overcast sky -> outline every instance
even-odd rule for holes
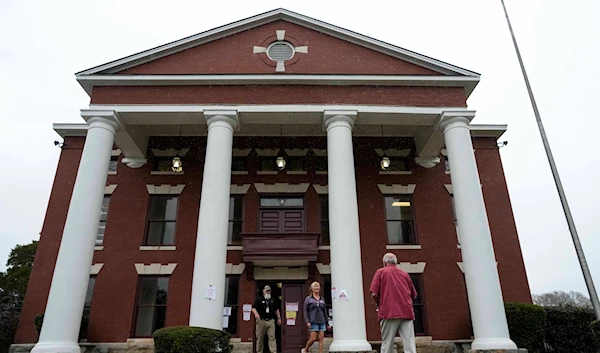
[[[474,122],[509,124],[508,132],[502,137],[510,143],[501,152],[531,289],[535,293],[558,290],[587,292],[531,108],[499,0],[423,0],[369,1],[354,5],[347,1],[181,1],[132,1],[65,1],[3,0],[0,4],[0,155],[5,168],[0,175],[0,271],[4,267],[10,248],[39,238],[60,151],[52,142],[61,138],[52,130],[52,122],[83,122],[78,110],[88,106],[89,98],[75,80],[73,73],[250,16],[281,7],[481,73],[483,77],[468,102],[470,108],[478,110]],[[597,104],[600,99],[600,24],[596,18],[600,11],[600,0],[505,0],[507,5],[587,258],[596,283],[600,287],[600,226],[599,207],[594,202],[600,195],[600,156],[594,142],[600,127]]]

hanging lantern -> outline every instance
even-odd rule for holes
[[[283,170],[286,166],[286,162],[284,158],[284,157],[281,156],[276,159],[276,164],[279,169],[279,170]]]
[[[172,170],[175,172],[182,172],[182,162],[180,157],[178,156],[180,155],[177,155],[173,158],[172,163]]]
[[[384,156],[381,161],[380,163],[381,167],[382,170],[386,170],[391,164],[391,163],[390,159],[386,156]]]

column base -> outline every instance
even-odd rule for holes
[[[77,342],[61,341],[63,342],[47,341],[49,342],[39,342],[35,345],[31,351],[31,353],[81,353],[81,348]]]
[[[330,346],[328,351],[331,352],[373,352],[372,348],[368,341],[364,340],[337,340],[334,336],[334,340]]]
[[[473,351],[480,352],[497,352],[504,351],[512,353],[513,349],[516,352],[518,348],[514,342],[510,338],[506,338],[476,338],[473,342],[471,346]]]

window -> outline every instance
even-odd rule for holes
[[[228,326],[223,329],[227,332],[231,334],[237,334],[238,303],[239,276],[227,276],[225,286],[225,307],[231,307],[231,314],[229,318]]]
[[[304,159],[299,157],[293,157],[295,158],[290,158],[288,163],[287,164],[287,170],[292,171],[304,171]]]
[[[460,236],[459,231],[456,214],[455,204],[455,200],[452,194],[451,196],[452,207],[454,218],[454,223],[456,231],[458,245],[460,245]]]
[[[410,274],[411,279],[416,290],[418,295],[417,299],[413,300],[413,307],[415,315],[414,325],[414,329],[416,334],[425,334],[425,325],[424,321],[425,319],[424,306],[424,302],[422,294],[423,293],[422,284],[422,274]]]
[[[317,171],[325,172],[328,170],[328,166],[327,157],[317,157]]]
[[[320,195],[319,198],[320,198],[321,220],[321,244],[329,244],[330,240],[329,235],[329,220],[328,218],[329,214],[328,195]]]
[[[304,207],[303,198],[299,197],[280,197],[282,198],[274,197],[264,197],[260,199],[260,206],[263,207]]]
[[[172,158],[159,158],[154,161],[153,171],[170,172],[172,172],[173,163]]]
[[[135,332],[134,337],[150,337],[154,331],[165,326],[165,322],[167,306],[167,300],[169,277],[148,277],[144,276],[139,278],[138,289],[138,294],[136,304]]]
[[[100,217],[100,221],[99,221],[97,234],[96,241],[96,245],[98,246],[102,246],[104,238],[108,211],[110,200],[110,195],[105,195],[103,201],[101,208]]]
[[[89,317],[91,310],[92,299],[95,285],[96,277],[97,276],[91,276],[89,279],[86,294],[84,307],[83,314],[84,317]]]
[[[109,164],[108,172],[115,172],[117,171],[118,161],[119,156],[111,156]]]
[[[232,160],[232,171],[247,171],[246,157],[233,157]]]
[[[388,244],[416,244],[416,241],[414,225],[414,217],[412,197],[411,195],[400,195],[398,196],[386,196],[385,201],[387,228]]]
[[[261,171],[277,171],[278,169],[276,163],[276,157],[263,157],[265,158],[260,158],[260,162],[259,169]]]
[[[178,201],[178,197],[169,195],[160,195],[156,196],[151,196],[146,239],[145,245],[174,245],[175,230]]]
[[[228,240],[228,244],[241,244],[241,237],[243,221],[242,215],[243,205],[243,196],[230,196],[229,211],[229,219]]]
[[[408,160],[408,158],[390,158],[390,166],[385,170],[390,172],[393,171],[410,171]]]

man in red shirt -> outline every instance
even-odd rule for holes
[[[381,353],[393,353],[394,349],[394,337],[398,331],[403,343],[404,353],[416,353],[416,348],[413,322],[415,318],[412,301],[417,298],[417,293],[415,288],[409,275],[397,267],[397,256],[391,253],[386,253],[383,258],[383,268],[378,269],[375,274],[370,287],[371,294],[378,308],[378,315],[380,323],[382,339]]]

